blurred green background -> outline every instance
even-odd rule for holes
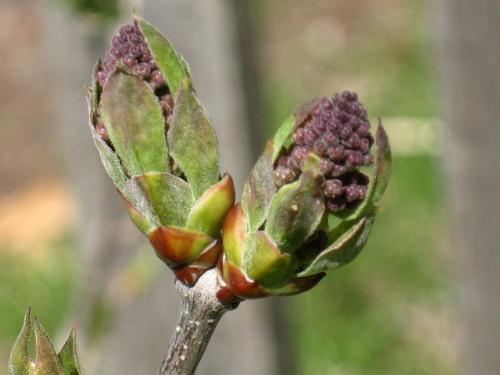
[[[453,314],[454,292],[449,268],[448,231],[439,151],[434,146],[439,144],[441,125],[434,58],[434,38],[431,31],[429,2],[416,0],[346,1],[317,0],[306,2],[283,0],[260,0],[252,3],[252,21],[258,33],[254,42],[260,69],[261,83],[258,89],[265,118],[263,128],[270,135],[293,108],[313,96],[326,95],[345,89],[357,90],[374,123],[379,115],[386,124],[395,148],[393,178],[382,203],[383,207],[370,240],[362,255],[351,265],[332,273],[312,291],[289,299],[287,310],[299,374],[427,374],[440,375],[456,373],[457,341]],[[79,269],[73,250],[77,238],[71,196],[56,168],[50,166],[50,150],[46,166],[38,167],[28,182],[24,178],[14,179],[9,190],[0,193],[0,206],[3,212],[0,224],[0,368],[4,370],[9,349],[19,329],[25,307],[31,306],[51,334],[56,334],[62,317],[69,311],[72,293],[75,289]],[[3,134],[21,142],[31,136],[3,129]],[[19,4],[6,2],[0,5],[0,9],[10,15]],[[27,35],[25,42],[27,49],[38,40]],[[34,155],[25,155],[27,165],[32,167]],[[4,30],[0,37],[7,43],[9,34]],[[50,211],[53,219],[47,220],[43,209]],[[23,13],[32,5],[25,1]],[[1,123],[5,123],[9,115],[4,113]]]

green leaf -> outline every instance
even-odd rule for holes
[[[91,131],[94,141],[94,143],[99,153],[101,160],[106,172],[111,179],[118,190],[122,192],[124,188],[127,181],[127,177],[124,172],[120,161],[117,156],[109,147],[103,139],[98,135],[93,126],[90,126]]]
[[[288,296],[293,295],[304,292],[312,288],[319,283],[319,281],[326,275],[323,273],[313,275],[304,277],[298,277],[291,280],[285,285],[278,288],[271,289],[266,291],[271,295],[280,296]]]
[[[278,129],[273,138],[272,141],[274,148],[272,156],[272,163],[276,160],[283,147],[288,148],[292,140],[293,132],[295,128],[296,124],[296,119],[294,115],[290,115],[285,121]]]
[[[97,72],[102,69],[102,65],[100,60],[94,67],[92,78],[92,84],[88,91],[86,96],[87,98],[88,109],[89,123],[91,126],[95,126],[97,122],[98,113],[97,112],[99,97],[102,91],[100,86],[97,80]]]
[[[370,179],[370,182],[365,200],[361,204],[352,214],[345,218],[347,220],[355,220],[363,216],[374,207],[385,191],[389,182],[392,168],[392,159],[390,146],[387,134],[379,118],[379,124],[376,131],[375,143],[376,147],[376,151],[375,170],[373,175]]]
[[[244,211],[249,232],[257,231],[265,221],[272,198],[276,192],[272,157],[273,151],[273,144],[269,141],[265,150],[258,160],[248,176],[244,186],[242,198],[242,206]]]
[[[191,209],[187,220],[186,227],[190,229],[203,232],[208,234],[212,237],[216,238],[220,237],[220,232],[223,220],[227,213],[234,205],[235,197],[234,184],[231,176],[227,175],[216,184],[209,189],[196,201]]]
[[[321,252],[307,268],[298,275],[301,276],[308,276],[336,268],[344,265],[350,262],[359,254],[366,243],[373,225],[375,213],[373,213],[356,221],[344,222],[335,229],[335,233],[330,235],[331,239],[338,237],[328,248]]]
[[[283,254],[268,238],[264,232],[260,231],[258,232],[250,233],[246,238],[244,246],[244,270],[250,278],[267,288],[277,287],[283,284],[293,274],[296,264],[292,256],[288,254]]]
[[[76,331],[73,327],[69,336],[58,355],[62,365],[64,375],[81,375],[82,372],[80,368],[77,349],[76,336]]]
[[[379,120],[379,125],[376,132],[376,145],[377,149],[376,162],[376,179],[377,183],[373,189],[373,202],[377,203],[384,193],[388,185],[392,168],[392,156],[388,136],[382,125],[380,118]]]
[[[171,93],[176,97],[181,86],[181,82],[184,80],[190,81],[190,73],[187,65],[180,54],[176,52],[176,51],[170,42],[156,29],[150,24],[139,16],[135,16],[135,18],[138,22],[139,26],[145,37],[148,45],[157,64],[160,70],[163,74],[166,80]]]
[[[151,230],[155,228],[159,225],[159,221],[153,213],[155,219],[154,222],[150,222],[139,209],[138,209],[122,194],[122,199],[127,209],[129,216],[132,221],[140,231],[147,235],[148,235]]]
[[[123,190],[122,197],[129,212],[131,219],[138,228],[145,233],[148,233],[151,229],[159,226],[160,222],[151,204],[148,200],[144,192],[136,179],[134,178],[128,180]]]
[[[217,138],[214,130],[206,114],[204,109],[195,96],[187,81],[183,81],[174,108],[173,123],[168,132],[168,143],[171,151],[171,155],[185,175],[195,194],[195,198],[199,198],[207,190],[219,180],[219,168]]]
[[[166,225],[183,227],[186,223],[189,212],[194,203],[194,199],[193,192],[189,184],[179,177],[166,173],[148,173],[133,178],[141,188],[145,198],[149,203],[162,225]]]
[[[277,131],[272,141],[274,148],[272,156],[272,162],[276,161],[277,158],[283,147],[288,148],[294,140],[292,139],[294,130],[304,122],[310,115],[312,110],[318,106],[319,102],[324,98],[315,98],[296,109],[293,114],[289,116]]]
[[[110,76],[103,90],[101,101],[102,118],[116,152],[129,176],[134,176],[149,172],[168,172],[168,161],[167,146],[165,136],[165,120],[158,100],[149,86],[137,77],[118,71]]]
[[[244,252],[244,243],[246,235],[246,229],[245,216],[241,204],[237,204],[226,216],[223,222],[222,236],[223,242],[224,252],[228,260],[238,267],[242,265]]]
[[[34,328],[36,343],[35,345],[36,349],[36,360],[35,365],[32,371],[32,375],[64,375],[61,363],[55,351],[52,343],[45,330],[36,318],[34,320]]]
[[[93,83],[92,87],[87,94],[87,101],[89,114],[89,126],[93,137],[94,143],[100,155],[101,160],[108,175],[110,176],[118,190],[122,191],[127,180],[127,177],[124,172],[122,166],[118,157],[102,138],[96,133],[95,126],[97,119],[96,109],[98,105],[98,92],[99,88],[95,77],[96,73],[94,71]],[[95,69],[96,72],[99,65],[99,63]]]
[[[271,204],[266,224],[265,230],[280,249],[283,252],[292,253],[302,245],[314,232],[322,220],[325,209],[321,188],[322,178],[319,176],[314,176],[311,171],[303,172],[299,180],[293,183],[283,186],[273,198]]]
[[[23,325],[21,330],[14,344],[10,354],[8,365],[8,375],[28,375],[30,367],[30,361],[28,353],[28,345],[31,334],[32,326],[31,312],[29,308],[28,308],[25,314]]]

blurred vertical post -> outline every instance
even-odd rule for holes
[[[444,0],[440,2],[438,23],[441,36],[442,65],[441,69],[444,86],[444,100],[449,134],[447,158],[454,224],[454,249],[458,265],[457,275],[461,318],[465,329],[463,348],[464,374],[496,375],[500,373],[500,169],[500,44],[498,39],[500,35],[500,2],[496,0]]]
[[[178,311],[178,299],[173,290],[172,276],[159,277],[151,287],[125,302],[116,301],[116,297],[110,296],[109,287],[119,276],[141,239],[126,217],[111,183],[104,174],[87,128],[83,85],[88,84],[92,67],[98,56],[102,56],[109,39],[106,30],[93,23],[60,9],[47,10],[47,44],[53,72],[52,86],[57,93],[55,106],[62,143],[66,145],[65,157],[81,210],[79,230],[83,231],[81,242],[82,251],[81,286],[72,320],[77,321],[84,339],[83,360],[89,372],[129,375],[156,373],[174,327]],[[227,2],[223,0],[203,0],[192,2],[181,0],[132,1],[134,7],[168,36],[190,64],[198,94],[211,116],[217,129],[223,169],[232,172],[239,192],[252,163],[251,133],[246,120],[234,19]],[[239,309],[224,317],[200,365],[199,372],[204,375],[249,374],[275,375],[279,373],[277,350],[269,301],[242,303]],[[108,316],[105,335],[97,341],[91,335],[98,316]]]

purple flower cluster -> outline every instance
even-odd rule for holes
[[[352,92],[345,91],[330,98],[324,98],[312,112],[308,118],[296,129],[293,135],[293,145],[280,156],[275,166],[275,178],[278,187],[297,180],[301,172],[303,162],[311,151],[321,158],[320,167],[324,180],[323,191],[327,208],[333,212],[354,208],[365,198],[369,179],[359,171],[359,167],[373,164],[370,149],[373,143],[373,138],[370,132],[370,124],[367,118],[367,113],[356,94]]]
[[[156,63],[141,31],[137,23],[122,26],[117,35],[112,38],[112,47],[106,54],[103,62],[97,72],[97,80],[101,86],[105,85],[108,78],[115,71],[118,66],[134,74],[149,84],[152,88],[160,101],[167,124],[169,124],[173,110],[173,100],[171,96],[164,76],[158,68]],[[106,131],[101,123],[102,133]],[[99,126],[96,127],[99,133]]]

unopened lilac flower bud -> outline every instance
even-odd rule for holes
[[[150,68],[148,64],[146,63],[138,63],[140,64],[136,64],[133,68],[133,72],[142,79],[145,80],[150,77]]]
[[[241,205],[234,207],[226,217],[223,227],[224,256],[219,268],[224,287],[217,296],[223,301],[263,297],[269,295],[288,295],[306,291],[320,281],[326,271],[345,265],[357,256],[367,241],[377,210],[376,204],[382,195],[388,183],[391,161],[388,138],[380,123],[374,139],[370,133],[367,113],[355,93],[346,91],[331,98],[316,99],[298,109],[279,129],[253,168],[245,184]],[[376,161],[373,167],[372,144],[375,149]]]
[[[333,199],[334,198],[340,196],[343,192],[344,189],[342,185],[343,185],[341,180],[337,179],[331,179],[324,182],[324,190],[327,196]]]
[[[369,151],[373,143],[373,138],[369,132],[369,123],[366,112],[355,93],[346,91],[329,98],[322,99],[301,126],[296,129],[292,137],[294,142],[289,149],[283,151],[283,157],[289,157],[297,179],[300,175],[300,171],[303,162],[309,153],[313,153],[322,158],[321,170],[325,180],[341,177],[345,173],[351,173],[362,174],[358,171],[359,167],[368,166],[373,162]],[[342,186],[345,193],[335,195],[336,203],[327,206],[335,211],[346,208],[354,209],[361,202],[363,195],[353,193],[356,189],[348,189],[349,182]],[[292,182],[281,178],[276,181],[277,186]],[[325,193],[325,197],[329,200],[329,194]],[[346,181],[344,178],[336,181]]]
[[[233,207],[235,198],[233,182],[230,175],[220,175],[217,142],[215,131],[202,106],[195,95],[187,65],[168,40],[148,23],[138,17],[134,23],[120,28],[102,62],[98,63],[94,76],[93,86],[88,99],[91,131],[105,168],[121,195],[131,218],[138,228],[147,235],[157,254],[175,273],[178,279],[191,286],[202,273],[216,264],[221,251],[220,232],[224,216]],[[287,181],[295,178],[294,172],[286,176]]]
[[[109,141],[109,135],[102,121],[100,122],[98,122],[95,128],[97,133],[103,140],[108,141]]]

